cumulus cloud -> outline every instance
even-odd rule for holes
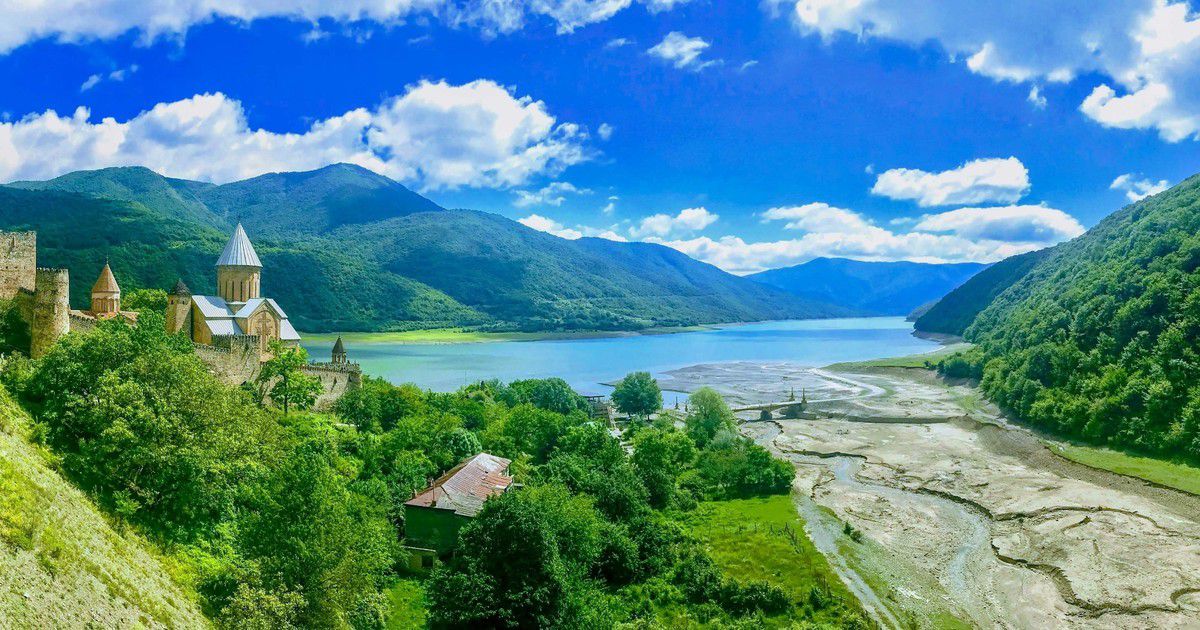
[[[1014,243],[1054,243],[1076,237],[1085,231],[1081,224],[1071,216],[1059,210],[1039,205],[1020,205],[1014,206],[980,208],[970,207],[921,217],[914,226],[915,231],[952,233],[970,239]]]
[[[645,240],[668,246],[733,273],[742,274],[801,263],[817,257],[842,257],[870,261],[906,260],[939,263],[977,261],[992,262],[1014,255],[1046,247],[1078,235],[1084,230],[1074,219],[1058,210],[1042,206],[1025,206],[990,208],[962,208],[902,222],[893,222],[893,226],[912,225],[911,229],[903,232],[878,226],[859,213],[821,203],[773,208],[761,214],[765,221],[786,221],[785,228],[803,233],[794,238],[773,241],[749,242],[738,236],[676,238],[650,237]]]
[[[676,68],[697,72],[713,65],[721,63],[719,59],[701,59],[701,55],[712,45],[699,37],[689,37],[678,31],[672,31],[667,34],[661,42],[647,50],[648,54],[671,64]]]
[[[710,212],[704,207],[682,209],[677,215],[657,214],[643,218],[636,226],[629,228],[630,235],[636,238],[642,238],[654,236],[663,237],[676,233],[701,231],[716,221],[720,216]]]
[[[1155,182],[1145,178],[1135,180],[1135,175],[1129,173],[1121,175],[1114,179],[1109,189],[1124,191],[1127,197],[1132,203],[1164,191],[1171,186],[1166,179]]]
[[[569,240],[574,240],[585,237],[593,237],[622,242],[628,240],[616,232],[616,226],[605,228],[598,228],[580,225],[570,229],[557,221],[537,214],[532,214],[523,218],[518,219],[518,222],[530,228],[544,232]]]
[[[933,173],[918,169],[899,168],[886,171],[879,175],[871,191],[875,194],[898,200],[914,200],[923,207],[960,204],[997,203],[1012,203],[1018,201],[1030,188],[1027,169],[1016,157],[1010,157],[1005,159],[993,158],[972,160],[954,169]]]
[[[1047,99],[1041,91],[1040,86],[1035,85],[1030,88],[1027,99],[1036,109],[1044,109],[1047,105]]]
[[[126,165],[142,165],[171,176],[224,183],[273,171],[306,170],[337,162],[351,162],[426,190],[461,187],[504,187],[522,185],[535,176],[555,176],[567,167],[588,159],[587,132],[576,124],[557,121],[543,102],[517,95],[491,81],[479,80],[461,85],[424,81],[370,109],[360,108],[316,122],[302,133],[283,133],[250,127],[240,103],[218,92],[157,105],[123,122],[110,117],[95,121],[84,107],[65,117],[51,110],[0,124],[0,181],[49,178],[74,170]]]
[[[68,43],[112,38],[134,30],[145,43],[164,36],[182,36],[192,27],[217,19],[246,23],[263,18],[281,18],[317,24],[323,19],[344,24],[367,22],[388,25],[409,21],[437,19],[454,26],[471,26],[488,35],[509,33],[522,29],[530,20],[549,20],[560,34],[570,33],[587,25],[607,20],[634,4],[634,0],[337,0],[174,0],[168,3],[139,0],[55,0],[51,2],[19,2],[4,9],[4,20],[0,22],[0,53],[5,53],[28,42],[46,38]],[[687,0],[642,0],[650,12],[667,11]],[[328,33],[315,27],[305,39],[321,38]]]
[[[515,190],[516,198],[512,205],[521,208],[536,206],[550,206],[559,207],[564,203],[568,194],[591,194],[591,190],[585,188],[581,189],[568,182],[551,182],[537,191]]]
[[[827,38],[846,33],[861,39],[882,38],[921,47],[930,41],[938,41],[952,58],[966,58],[968,70],[1004,82],[1066,82],[1082,76],[1103,75],[1079,107],[1084,114],[1103,126],[1125,129],[1152,129],[1170,143],[1200,134],[1200,86],[1194,70],[1200,62],[1200,19],[1184,0],[1133,0],[1093,3],[1064,20],[1062,3],[1039,0],[1016,0],[1005,2],[935,2],[928,0],[857,0],[851,3],[834,0],[767,0],[774,11],[784,7],[800,30]]]

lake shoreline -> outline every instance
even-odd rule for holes
[[[670,327],[658,327],[628,331],[552,331],[530,332],[489,332],[450,328],[384,332],[357,332],[301,333],[304,339],[316,342],[331,342],[340,336],[346,344],[382,344],[387,343],[436,345],[449,344],[511,342],[596,339],[662,335],[711,330],[721,327],[741,325],[749,322]]]

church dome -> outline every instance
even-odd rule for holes
[[[241,224],[239,223],[217,262],[217,266],[237,266],[262,268],[262,265],[248,237]]]

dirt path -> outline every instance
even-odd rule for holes
[[[881,624],[890,627],[944,627],[950,625],[1015,628],[1087,627],[1136,628],[1200,628],[1200,498],[1075,464],[1054,455],[1029,431],[1009,424],[971,388],[941,382],[923,370],[879,369],[814,370],[775,364],[739,364],[737,369],[699,366],[674,373],[677,383],[708,384],[746,404],[784,400],[792,387],[806,387],[813,419],[744,424],[747,433],[797,464],[796,505],[809,522],[810,536]],[[858,543],[844,533],[846,522],[862,533]]]

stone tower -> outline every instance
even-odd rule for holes
[[[341,335],[339,336],[336,341],[332,349],[331,357],[332,363],[341,365],[347,364],[347,356]]]
[[[91,313],[98,317],[105,315],[119,313],[121,305],[121,292],[118,284],[107,261],[91,290]]]
[[[260,296],[260,281],[262,265],[240,222],[217,262],[217,294],[227,302],[242,303]]]
[[[0,299],[11,300],[23,291],[32,292],[35,288],[36,262],[36,232],[5,232],[0,234]]]
[[[174,334],[184,331],[191,337],[192,321],[191,323],[192,302],[191,293],[181,278],[168,296],[168,305],[166,319],[167,333]]]
[[[69,288],[69,275],[67,269],[57,269],[37,268],[35,276],[35,290],[32,313],[31,330],[31,356],[35,359],[45,355],[58,339],[67,333],[70,327]]]

